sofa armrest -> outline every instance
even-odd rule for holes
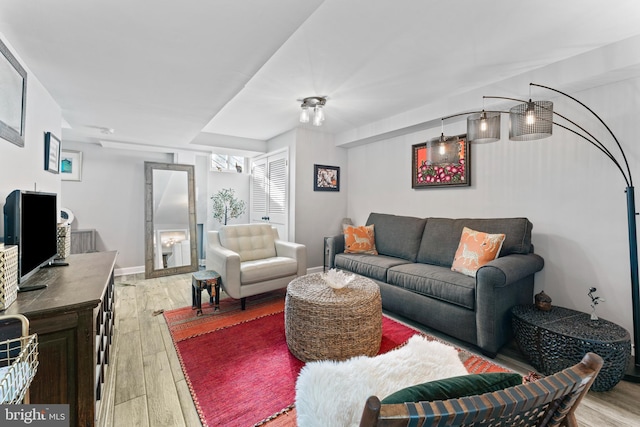
[[[530,253],[528,254],[511,254],[492,261],[478,270],[476,276],[476,323],[477,343],[484,353],[493,357],[502,346],[512,337],[511,316],[511,308],[517,305],[533,303],[534,274],[542,269],[545,261],[538,255]]]
[[[340,253],[344,252],[344,234],[339,234],[334,236],[325,237],[325,253],[328,259],[328,268],[335,268],[335,256]]]
[[[305,275],[307,271],[307,265],[306,246],[301,244],[280,240],[276,240],[275,243],[276,252],[277,256],[282,257],[292,258],[297,260],[298,269],[298,273],[296,273],[300,276]]]
[[[218,232],[214,231],[208,233],[206,256],[206,269],[213,270],[220,274],[222,285],[226,293],[233,298],[237,299],[241,297],[240,290],[241,283],[240,278],[240,255],[237,253],[221,246],[219,241]]]
[[[518,281],[541,270],[544,266],[544,262],[543,258],[536,254],[530,253],[528,254],[513,254],[498,258],[481,267],[477,272],[476,277],[478,283],[482,282],[491,283],[496,287],[502,287]]]

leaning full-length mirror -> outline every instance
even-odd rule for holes
[[[190,165],[145,162],[145,278],[151,278],[197,271],[198,267],[198,262],[196,254],[196,231],[194,166]]]

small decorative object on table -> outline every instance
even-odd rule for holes
[[[325,282],[327,282],[330,287],[334,289],[339,289],[343,288],[347,285],[353,280],[355,276],[346,274],[342,271],[339,271],[335,269],[330,269],[323,277]]]
[[[543,311],[547,311],[551,310],[551,304],[552,300],[542,289],[542,291],[534,296],[535,302],[535,307],[539,310]]]
[[[598,296],[593,295],[598,290],[594,287],[590,287],[588,295],[591,299],[591,309],[592,307],[591,316],[591,320],[596,321],[599,319],[595,312],[596,310],[596,306],[600,303],[598,302],[603,302],[607,301],[605,299]]]

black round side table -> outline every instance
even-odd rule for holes
[[[629,332],[621,326],[603,319],[591,320],[589,314],[561,307],[552,307],[550,311],[540,311],[533,305],[521,305],[512,308],[512,322],[516,341],[521,351],[531,364],[544,375],[550,375],[579,363],[586,352],[593,352],[604,358],[604,365],[590,389],[596,391],[607,391],[614,387],[624,376],[631,353],[631,344]]]

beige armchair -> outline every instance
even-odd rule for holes
[[[293,278],[306,274],[307,265],[306,254],[306,249],[305,245],[280,240],[276,229],[268,224],[242,224],[224,226],[218,231],[208,231],[208,241],[206,253],[206,270],[213,270],[221,275],[221,286],[230,297],[241,300],[241,307],[244,311],[246,304],[246,297],[286,287]]]

